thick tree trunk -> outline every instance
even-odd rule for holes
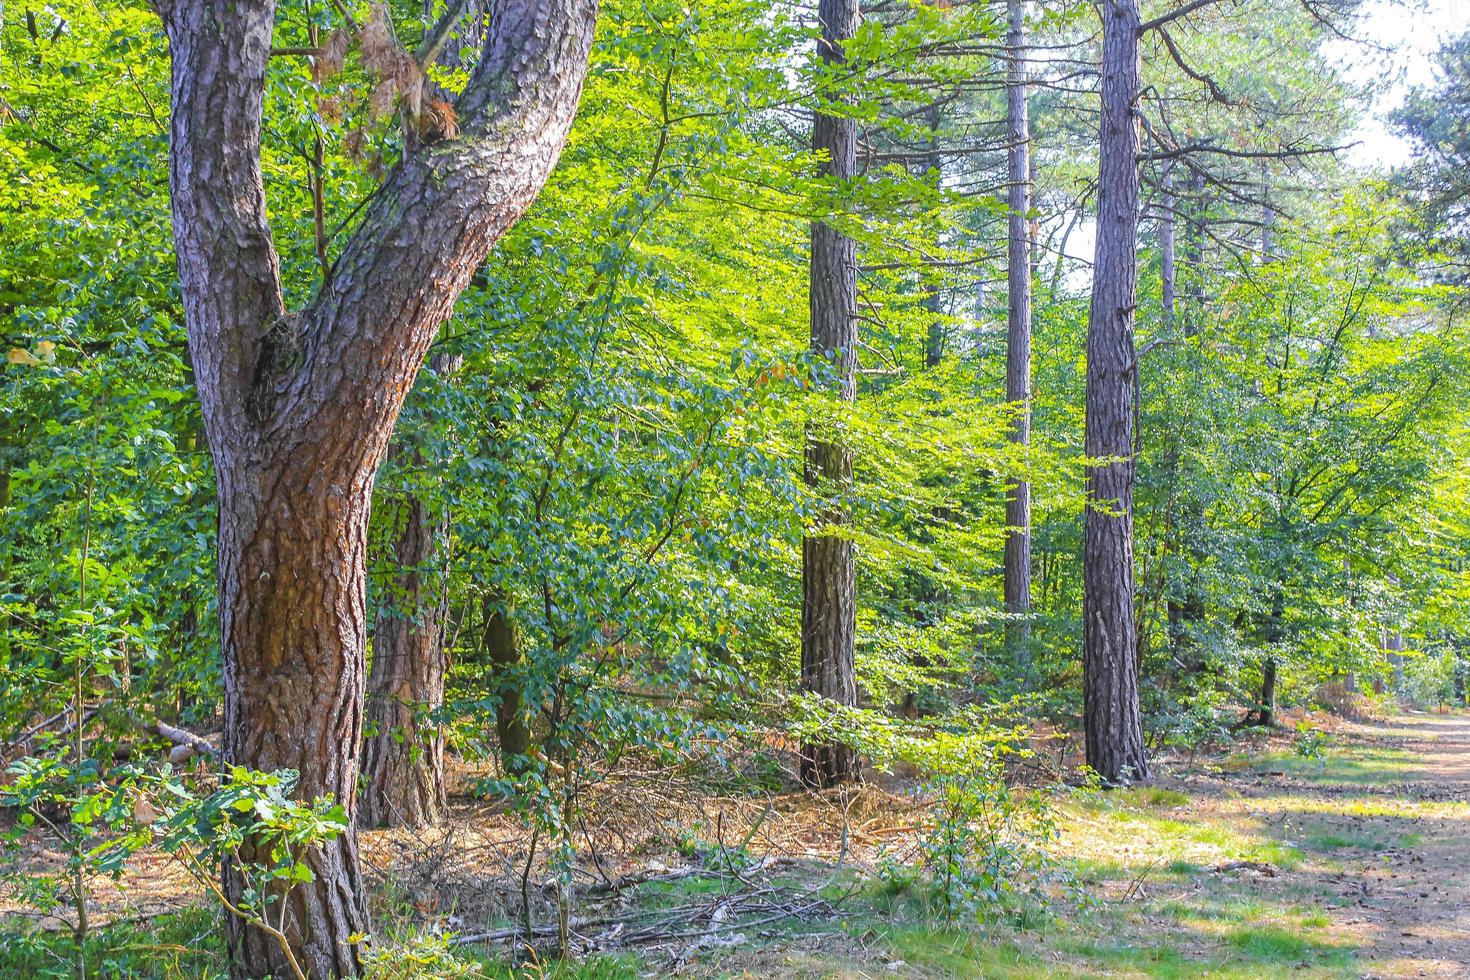
[[[366,703],[362,790],[358,819],[360,826],[424,828],[441,822],[447,803],[444,767],[445,742],[441,727],[430,715],[442,707],[447,666],[444,631],[447,608],[447,522],[418,497],[410,496],[398,505],[391,584],[380,601],[375,621]]]
[[[803,541],[803,583],[801,688],[845,706],[857,705],[855,670],[855,563],[852,543],[839,532],[849,518],[843,503],[830,506],[819,525]],[[810,269],[810,346],[814,354],[829,361],[836,376],[841,400],[854,400],[857,330],[857,270],[855,241],[823,222],[812,225]],[[855,120],[816,112],[812,142],[817,153],[825,155],[825,174],[844,182],[855,176],[857,133]],[[852,482],[852,452],[831,436],[812,433],[807,440],[805,476],[810,484],[841,496]],[[853,750],[839,743],[804,745],[801,750],[801,780],[808,786],[821,787],[856,779],[859,767]],[[821,58],[830,66],[844,61],[843,42],[854,36],[861,18],[858,0],[821,0],[819,7],[822,35],[818,45]]]
[[[272,2],[154,0],[167,28],[172,63],[170,173],[174,234],[190,351],[219,489],[219,602],[225,709],[224,753],[231,764],[259,770],[296,769],[300,797],[331,794],[352,816],[356,803],[364,693],[366,540],[373,480],[401,406],[431,342],[478,265],[538,193],[562,148],[585,76],[596,11],[596,0],[505,0],[498,4],[477,65],[457,106],[461,135],[407,155],[372,198],[311,305],[288,315],[266,212],[261,165],[261,115],[277,5]],[[355,835],[301,855],[315,879],[292,890],[282,925],[297,961],[314,977],[355,974],[359,967],[348,936],[368,930]],[[240,977],[289,976],[284,954],[267,936],[232,919],[228,926],[233,972]],[[239,868],[224,868],[225,893],[239,898],[243,885]]]
[[[1085,522],[1084,581],[1084,722],[1087,763],[1109,784],[1148,778],[1139,704],[1134,603],[1133,530],[1133,460],[1132,401],[1136,367],[1133,334],[1136,301],[1140,131],[1135,104],[1140,90],[1139,11],[1136,0],[1111,0],[1103,5],[1103,48],[1096,254],[1087,346],[1085,445],[1089,501]]]
[[[1030,204],[1030,133],[1024,45],[1024,0],[1008,0],[1008,63],[1007,88],[1009,214],[1008,259],[1007,401],[1018,411],[1009,439],[1022,447],[1029,446],[1031,423],[1031,348],[1032,286]],[[1004,600],[1008,615],[1008,648],[1029,663],[1031,591],[1031,497],[1029,479],[1020,479],[1009,487],[1007,497],[1007,534],[1004,552]]]
[[[496,726],[503,771],[513,775],[524,771],[533,738],[525,708],[519,671],[523,665],[523,658],[515,625],[513,610],[509,608],[503,594],[493,591],[486,594],[483,605],[484,621],[484,646],[494,688],[498,698],[496,712]]]
[[[296,796],[306,799],[330,795],[351,810],[357,787],[363,691],[365,564],[369,495],[301,456],[267,467],[219,467],[219,604],[224,662],[224,756],[230,763],[264,771],[291,769],[300,773]],[[303,855],[315,878],[291,891],[285,929],[298,962],[313,978],[354,974],[357,956],[346,937],[369,930],[354,833]],[[290,976],[289,966],[275,939],[233,917],[226,917],[228,944],[239,976]],[[238,903],[245,882],[228,866],[223,880],[227,896]]]

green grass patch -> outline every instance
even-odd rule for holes
[[[1403,782],[1412,777],[1420,765],[1420,760],[1414,753],[1401,749],[1380,747],[1348,746],[1327,748],[1319,760],[1304,758],[1293,753],[1279,752],[1253,757],[1246,762],[1246,767],[1262,772],[1279,772],[1314,783],[1377,786]]]
[[[596,953],[577,960],[556,960],[517,966],[502,960],[481,961],[484,976],[489,980],[633,980],[651,975],[649,966],[638,957],[628,953]]]
[[[119,980],[212,980],[227,977],[222,928],[214,910],[198,907],[144,921],[124,922],[92,930],[81,949],[87,975]],[[0,977],[69,978],[77,976],[77,947],[70,934],[6,928],[0,930]]]
[[[1037,955],[1010,942],[995,942],[982,931],[975,929],[938,929],[927,926],[888,926],[873,930],[890,951],[890,961],[902,961],[904,966],[895,971],[898,975],[927,975],[962,978],[985,978],[1035,977],[1045,966]]]
[[[1128,791],[1136,796],[1138,802],[1146,806],[1160,808],[1174,808],[1188,805],[1192,801],[1190,796],[1180,791],[1158,787],[1143,787]]]
[[[1251,925],[1238,927],[1230,932],[1228,939],[1231,946],[1253,962],[1266,966],[1288,968],[1311,964],[1347,968],[1351,962],[1351,953],[1344,948],[1315,941],[1298,930],[1292,930],[1276,925]]]

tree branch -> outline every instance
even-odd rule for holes
[[[1173,21],[1183,17],[1195,11],[1218,3],[1221,0],[1194,0],[1180,7],[1140,24],[1138,31],[1140,36],[1148,31],[1159,28]]]

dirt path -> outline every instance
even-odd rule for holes
[[[1336,922],[1358,933],[1367,946],[1358,956],[1365,977],[1470,977],[1470,811],[1470,715],[1409,715],[1382,726],[1354,726],[1348,735],[1358,744],[1406,752],[1410,761],[1401,781],[1371,782],[1343,794],[1340,820],[1395,843],[1375,853],[1366,853],[1337,880],[1344,905],[1332,913]]]

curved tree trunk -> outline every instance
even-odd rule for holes
[[[1139,12],[1136,0],[1111,0],[1103,5],[1103,58],[1095,267],[1087,343],[1085,446],[1089,500],[1085,522],[1084,581],[1084,722],[1087,763],[1109,784],[1148,778],[1139,703],[1134,603],[1133,530],[1133,392],[1136,368],[1133,332],[1136,300],[1140,133],[1136,102],[1140,91]]]
[[[448,656],[443,643],[447,603],[447,522],[420,499],[412,495],[400,504],[393,559],[395,571],[392,586],[382,600],[376,615],[366,701],[362,791],[358,818],[360,826],[423,828],[441,821],[447,804],[444,770],[444,738],[439,724],[428,715],[442,707]]]
[[[844,505],[836,504],[823,515],[822,523],[803,539],[803,589],[801,671],[802,689],[847,706],[857,705],[855,670],[855,568],[852,542],[836,531],[849,520]],[[810,286],[810,345],[813,353],[828,360],[834,368],[842,401],[855,399],[855,350],[857,338],[857,269],[855,240],[818,221],[811,229]],[[856,167],[857,130],[855,120],[816,112],[812,146],[826,157],[824,173],[842,182],[854,178]],[[810,484],[841,495],[852,484],[852,451],[835,440],[809,435],[806,451],[805,478]],[[801,747],[800,774],[805,786],[824,787],[858,778],[858,762],[852,749],[840,743],[808,744]],[[820,0],[819,12],[822,34],[817,46],[822,59],[830,66],[844,61],[843,42],[854,36],[860,21],[859,0]]]
[[[298,796],[332,795],[351,815],[356,804],[365,666],[365,551],[373,481],[403,401],[433,338],[494,242],[519,218],[543,185],[565,141],[586,70],[596,11],[596,0],[504,0],[496,5],[475,71],[458,103],[459,134],[407,155],[371,199],[310,306],[288,315],[267,217],[261,167],[261,116],[276,10],[274,2],[154,0],[166,26],[172,62],[170,180],[174,233],[190,352],[219,488],[219,580],[227,761],[250,769],[298,769]],[[355,837],[350,833],[301,857],[314,879],[293,889],[281,922],[296,960],[313,977],[356,974],[358,961],[348,939],[368,926]],[[240,977],[289,976],[286,957],[269,937],[231,918],[228,927],[233,972]],[[243,887],[238,867],[224,868],[223,888],[237,898]]]
[[[1009,439],[1022,447],[1029,446],[1031,423],[1031,350],[1032,282],[1030,228],[1030,139],[1024,47],[1024,0],[1008,0],[1008,56],[1007,91],[1009,218],[1008,237],[1008,260],[1007,401],[1018,411]],[[1004,598],[1008,621],[1008,648],[1029,663],[1031,591],[1031,497],[1029,481],[1021,478],[1008,488],[1006,514],[1007,533],[1004,552]]]

